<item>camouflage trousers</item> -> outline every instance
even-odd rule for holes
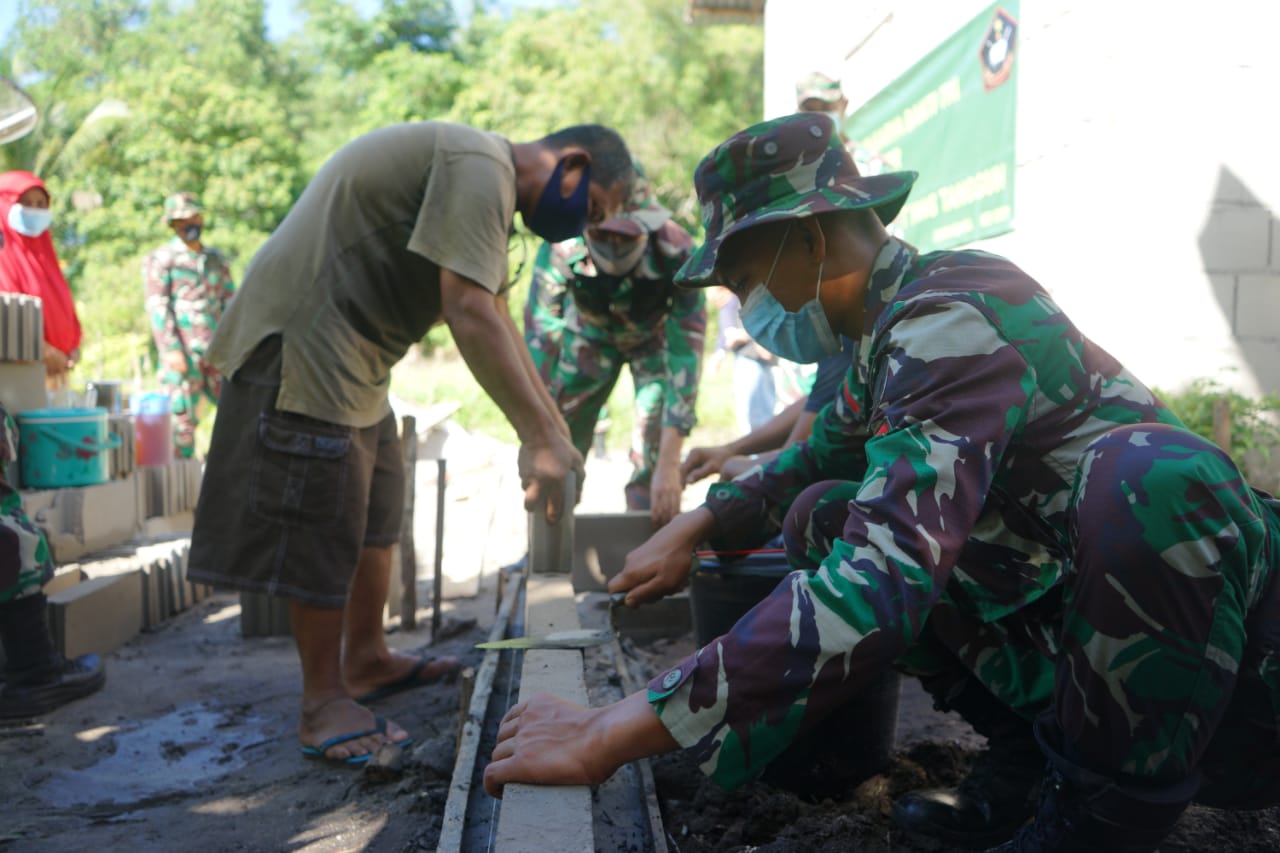
[[[1050,712],[1065,735],[1070,759],[1110,777],[1156,786],[1172,785],[1200,773],[1198,801],[1217,806],[1254,807],[1280,802],[1280,587],[1271,579],[1280,562],[1280,504],[1250,489],[1233,463],[1214,445],[1176,426],[1148,425],[1119,427],[1092,443],[1082,457],[1069,511],[1070,558],[1061,587],[1034,603],[996,621],[984,621],[970,606],[944,593],[916,641],[897,662],[898,668],[929,682],[975,678],[1003,703],[1028,719]],[[811,486],[794,503],[783,527],[791,565],[813,571],[843,531],[857,483],[829,481]],[[978,555],[962,553],[957,570]]]
[[[650,485],[658,456],[668,378],[662,347],[656,341],[633,348],[625,348],[577,334],[567,327],[555,352],[540,351],[534,360],[570,430],[574,445],[585,457],[589,451],[601,409],[607,402],[619,378],[624,365],[629,366],[635,390],[634,415],[630,455],[633,471],[624,490],[628,510],[648,510],[650,506]]]
[[[54,566],[45,537],[23,510],[19,494],[0,478],[0,603],[37,594],[54,575]]]
[[[174,456],[178,458],[191,458],[195,451],[195,432],[200,420],[200,405],[205,401],[216,404],[220,393],[221,378],[213,366],[198,356],[193,366],[184,374],[169,370],[161,370],[160,383],[170,400],[173,425]]]

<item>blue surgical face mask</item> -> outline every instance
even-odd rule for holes
[[[584,165],[581,177],[573,194],[566,198],[562,196],[562,182],[566,159],[561,159],[547,183],[532,214],[524,219],[525,225],[538,236],[550,242],[559,242],[580,235],[587,224],[589,209],[590,164]]]
[[[819,300],[822,278],[822,264],[819,265],[817,293],[796,312],[788,312],[768,290],[790,230],[789,222],[766,280],[751,292],[740,310],[740,318],[744,328],[756,342],[778,356],[799,363],[816,362],[840,350],[840,343],[832,329]]]
[[[14,204],[10,209],[8,217],[9,225],[18,233],[28,237],[37,237],[44,233],[50,226],[52,221],[52,213],[47,209]]]

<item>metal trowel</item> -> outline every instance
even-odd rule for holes
[[[513,649],[520,650],[543,649],[582,649],[606,644],[614,640],[615,629],[580,629],[552,632],[546,634],[512,638],[476,644],[477,649]],[[613,615],[617,607],[622,605],[626,597],[626,593],[614,593],[609,600],[609,622],[613,627]]]

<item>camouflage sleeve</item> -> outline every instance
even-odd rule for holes
[[[696,408],[706,328],[705,296],[702,290],[689,290],[676,288],[671,310],[665,321],[665,344],[664,353],[666,372],[669,379],[665,386],[663,425],[675,427],[686,438],[696,424]]]
[[[183,349],[183,342],[177,326],[175,314],[171,307],[172,291],[167,260],[154,251],[146,257],[143,264],[145,307],[149,317],[153,335],[157,349],[161,353]]]
[[[219,252],[216,256],[215,272],[217,279],[219,301],[221,310],[225,310],[226,305],[234,294],[235,287],[227,258]]]
[[[734,549],[755,547],[781,528],[783,518],[797,496],[810,484],[827,479],[860,481],[866,473],[865,443],[867,435],[862,386],[856,383],[855,372],[851,370],[846,376],[841,390],[815,421],[809,441],[792,445],[767,465],[750,470],[731,482],[714,484],[710,487],[705,504],[717,521],[713,543],[717,548]]]
[[[734,787],[756,774],[795,737],[853,697],[907,648],[939,598],[984,502],[996,468],[1030,405],[1034,378],[1020,354],[976,306],[960,302],[919,302],[901,310],[876,339],[867,386],[876,390],[872,399],[861,398],[845,383],[842,418],[826,411],[823,428],[812,444],[784,456],[783,470],[802,459],[825,479],[831,474],[818,460],[830,460],[841,435],[865,433],[865,468],[843,532],[815,573],[795,571],[729,632],[649,683],[649,699],[676,740],[694,752],[704,771],[724,787]],[[756,473],[757,487],[782,475]]]
[[[568,289],[568,280],[572,273],[562,255],[552,244],[544,242],[538,251],[533,268],[529,299],[530,315],[535,329],[542,335],[561,332],[564,326],[567,301],[571,298]]]

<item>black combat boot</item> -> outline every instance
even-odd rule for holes
[[[0,604],[0,638],[7,658],[3,684],[0,688],[0,720],[22,719],[36,716],[99,690],[105,682],[105,672],[97,655],[84,655],[73,660],[66,659],[54,649],[46,617],[47,599],[42,593]]]
[[[892,816],[898,827],[947,841],[952,845],[979,850],[1009,839],[1035,812],[1036,796],[1046,763],[1036,741],[1031,724],[1006,707],[971,676],[946,696],[925,685],[935,697],[935,709],[956,711],[989,741],[987,748],[974,759],[968,774],[956,788],[916,790],[900,797],[893,805]]]
[[[1157,788],[1117,782],[1071,762],[1062,754],[1055,724],[1043,717],[1036,725],[1036,732],[1049,759],[1035,822],[1024,827],[1009,841],[987,853],[1153,853],[1169,833],[1195,794],[1199,782],[1198,775],[1173,785]]]

